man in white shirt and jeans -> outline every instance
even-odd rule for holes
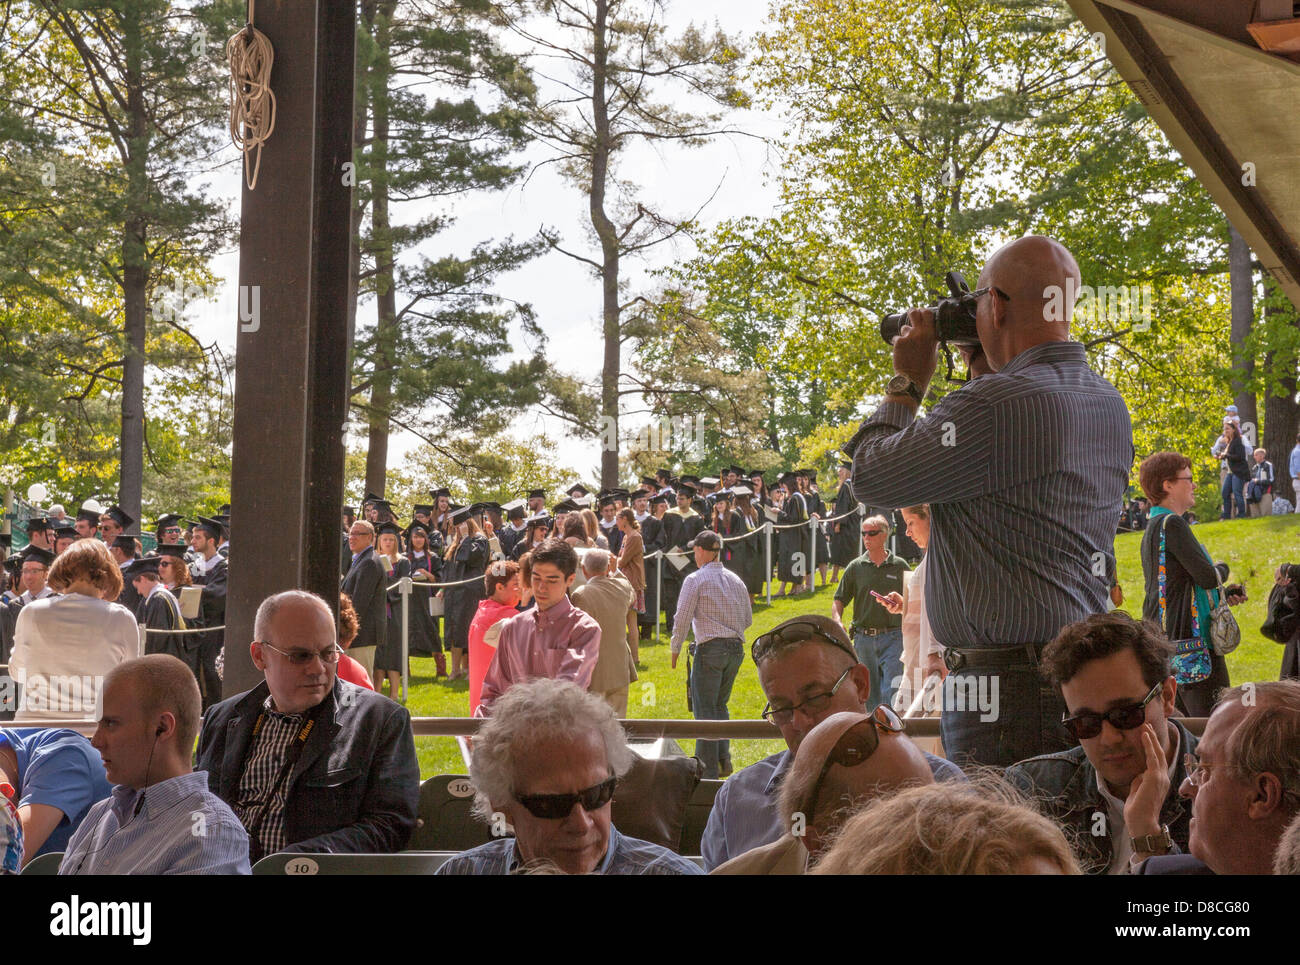
[[[751,600],[742,579],[724,567],[719,558],[723,543],[716,532],[704,530],[686,545],[693,550],[697,570],[686,577],[679,594],[671,642],[671,665],[675,669],[688,628],[692,630],[696,641],[689,649],[696,662],[688,667],[688,688],[695,720],[729,720],[727,704],[743,657],[745,632],[752,622]],[[729,776],[733,771],[728,740],[698,740],[695,753],[704,766],[704,777],[710,779]]]

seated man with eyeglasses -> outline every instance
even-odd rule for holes
[[[197,750],[198,768],[208,772],[211,790],[229,804],[249,832],[251,860],[278,852],[385,853],[402,850],[415,827],[419,789],[419,771],[408,710],[386,697],[336,678],[339,655],[334,617],[323,599],[307,591],[291,590],[268,597],[257,609],[251,654],[254,665],[265,673],[265,681],[250,691],[215,704],[206,714]]]
[[[871,672],[859,659],[843,627],[828,616],[814,615],[792,618],[754,640],[751,651],[768,704],[762,715],[780,728],[788,749],[763,759],[733,775],[720,787],[701,842],[705,867],[711,870],[742,853],[779,840],[788,828],[777,802],[780,790],[805,737],[814,727],[834,714],[844,711],[862,713],[876,709],[865,706],[871,691]],[[922,752],[936,780],[965,781],[962,771],[947,760]]]
[[[807,734],[780,790],[780,811],[786,822],[786,833],[778,840],[740,855],[715,868],[712,874],[803,874],[816,862],[845,821],[867,800],[905,786],[934,784],[934,778],[925,754],[903,735],[903,723],[888,705],[881,704],[870,714],[844,712],[831,715]]]
[[[1187,777],[1178,790],[1191,800],[1190,854],[1152,857],[1138,868],[1140,874],[1265,875],[1273,873],[1277,854],[1288,829],[1300,816],[1300,681],[1284,680],[1243,684],[1221,692],[1195,753],[1186,758]]]
[[[1060,692],[1068,710],[1063,722],[1080,746],[1063,752],[1038,756],[1015,764],[1006,771],[1007,778],[1021,789],[1044,799],[1047,812],[1074,840],[1084,872],[1091,874],[1120,874],[1134,870],[1144,858],[1188,848],[1190,813],[1177,791],[1185,775],[1184,756],[1196,751],[1197,739],[1173,718],[1177,685],[1169,667],[1173,648],[1156,625],[1136,620],[1120,610],[1068,624],[1043,651],[1041,665],[1044,676]]]
[[[611,823],[611,805],[619,780],[633,764],[633,755],[613,709],[601,698],[566,680],[542,678],[515,684],[496,701],[492,714],[474,740],[469,776],[476,790],[475,813],[490,825],[495,840],[458,855],[439,867],[438,875],[490,875],[544,871],[571,874],[649,875],[700,874],[699,866],[661,846],[621,834]]]

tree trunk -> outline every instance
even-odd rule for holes
[[[601,383],[601,413],[606,422],[602,435],[601,488],[612,488],[618,485],[620,444],[619,435],[619,386],[621,371],[620,313],[618,285],[620,262],[620,251],[616,230],[604,209],[609,162],[612,149],[606,92],[608,47],[606,39],[608,0],[596,0],[593,34],[592,106],[595,141],[592,156],[592,177],[590,193],[590,218],[602,248],[602,329],[604,349]]]
[[[1269,373],[1284,373],[1275,386],[1271,384],[1265,394],[1263,444],[1274,467],[1276,479],[1275,494],[1286,498],[1294,504],[1298,501],[1289,470],[1290,454],[1296,443],[1300,425],[1300,405],[1296,403],[1297,381],[1297,356],[1293,350],[1285,353],[1269,352],[1264,362]],[[1273,307],[1265,307],[1266,316],[1275,315],[1281,310]],[[1296,315],[1293,322],[1300,328],[1300,315]]]
[[[373,85],[373,122],[372,233],[376,250],[376,279],[377,311],[376,347],[371,396],[366,471],[366,490],[382,497],[385,492],[393,378],[398,330],[396,311],[394,256],[388,198],[387,155],[389,127],[390,27],[395,0],[380,4],[375,26],[375,41],[379,51],[376,59]]]
[[[1249,246],[1235,228],[1229,225],[1230,237],[1228,252],[1231,294],[1231,339],[1234,373],[1231,385],[1233,396],[1244,431],[1249,426],[1255,427],[1248,435],[1252,444],[1260,445],[1261,436],[1259,432],[1255,392],[1248,386],[1254,370],[1254,359],[1245,344],[1252,330],[1254,311],[1253,305],[1254,279]]]
[[[138,17],[128,3],[123,9],[122,22],[127,62],[125,77],[128,119],[127,206],[122,239],[124,325],[125,345],[121,403],[119,505],[141,525],[144,446],[144,368],[145,364],[147,264],[145,207],[148,203],[147,152],[147,121],[142,85],[141,41]]]

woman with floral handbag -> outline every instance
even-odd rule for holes
[[[1142,461],[1139,471],[1139,483],[1153,505],[1141,548],[1145,580],[1144,618],[1159,622],[1175,647],[1173,666],[1178,685],[1178,703],[1185,713],[1196,718],[1210,715],[1218,690],[1230,684],[1224,653],[1216,651],[1211,641],[1213,628],[1223,641],[1231,641],[1231,616],[1221,604],[1236,605],[1245,601],[1245,590],[1236,584],[1223,589],[1221,581],[1229,575],[1226,564],[1214,564],[1181,515],[1194,505],[1194,484],[1190,460],[1177,452],[1159,452]]]

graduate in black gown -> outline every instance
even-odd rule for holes
[[[478,510],[475,505],[451,511],[448,516],[451,529],[450,542],[444,555],[443,583],[464,583],[443,588],[445,642],[452,654],[450,680],[468,678],[468,638],[469,626],[480,602],[487,595],[483,578],[490,559],[489,545],[477,520]]]
[[[774,496],[774,503],[780,498],[779,512],[777,522],[777,574],[782,586],[777,596],[784,596],[811,589],[811,575],[809,571],[811,556],[811,533],[807,524],[809,516],[805,499],[798,490],[797,478],[793,472],[788,472],[779,479],[778,493],[783,495]]]
[[[855,514],[829,524],[831,531],[831,561],[833,565],[832,582],[838,582],[841,570],[859,555],[859,525],[862,517],[856,514],[859,505],[853,494],[850,480],[852,465],[847,462],[840,462],[838,469],[839,487],[832,511],[832,517],[841,517],[848,513]]]
[[[696,491],[693,484],[682,481],[677,488],[677,506],[667,511],[662,520],[665,531],[666,552],[676,549],[680,552],[672,558],[679,563],[686,563],[680,568],[670,560],[665,560],[662,567],[663,607],[666,617],[666,624],[670,634],[682,583],[687,575],[696,569],[693,554],[687,547],[687,543],[706,527],[704,517],[692,506],[696,499]]]
[[[165,653],[175,657],[185,663],[198,680],[200,673],[198,642],[189,634],[169,632],[187,629],[178,601],[163,583],[160,575],[161,555],[133,560],[124,570],[123,576],[131,581],[134,588],[141,598],[140,611],[140,622],[149,630],[166,632],[145,633],[145,654]]]
[[[423,523],[413,522],[406,531],[409,568],[410,575],[417,585],[413,590],[411,601],[411,632],[409,650],[410,655],[435,658],[438,678],[447,677],[447,667],[437,620],[430,612],[430,601],[435,592],[419,586],[438,582],[443,566],[440,543],[432,545],[427,527]]]
[[[816,486],[816,471],[812,469],[804,469],[797,472],[798,483],[801,493],[804,497],[810,517],[823,521],[829,514]],[[824,588],[827,584],[827,573],[830,560],[830,544],[824,526],[819,523],[814,529],[812,540],[815,547],[815,559],[817,572],[820,576],[820,585]]]
[[[399,581],[411,575],[410,561],[401,553],[401,529],[391,518],[376,526],[376,556],[384,566],[387,603],[385,642],[377,647],[374,659],[374,683],[376,692],[382,693],[384,680],[389,684],[389,698],[399,700],[403,667],[402,598]],[[412,597],[408,602],[408,624],[413,631],[415,623],[414,612],[418,601],[413,596],[420,592],[412,589]]]
[[[663,609],[660,597],[660,580],[663,561],[661,557],[651,555],[666,549],[666,537],[662,518],[668,507],[668,499],[666,495],[645,493],[642,498],[633,500],[642,534],[646,585],[645,592],[645,611],[638,616],[641,638],[646,639],[651,635],[658,613]]]
[[[766,547],[763,532],[765,517],[753,504],[753,492],[747,485],[739,484],[732,489],[735,502],[734,514],[738,525],[737,532],[745,537],[731,544],[735,570],[745,583],[748,593],[755,598],[762,592],[765,581]]]

